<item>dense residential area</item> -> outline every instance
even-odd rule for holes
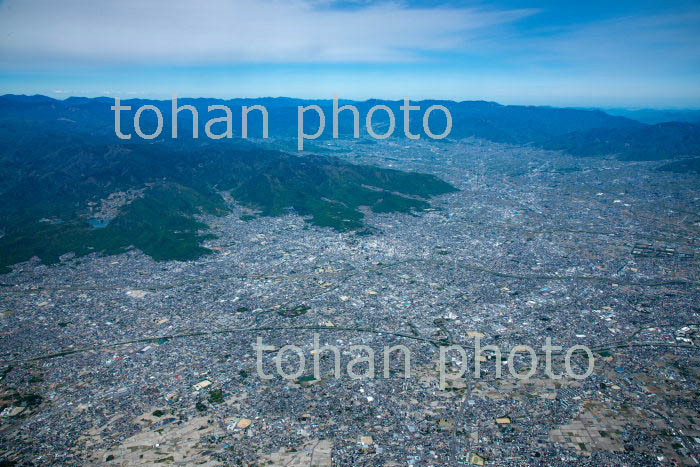
[[[319,146],[344,162],[431,175],[457,189],[431,197],[429,207],[401,212],[377,212],[361,206],[363,229],[348,230],[319,226],[294,209],[269,217],[226,196],[225,212],[194,214],[193,219],[209,228],[201,246],[210,252],[190,261],[156,260],[134,247],[117,254],[64,254],[52,265],[35,258],[15,265],[0,278],[2,367],[1,454],[5,462],[58,464],[307,465],[518,465],[537,462],[547,465],[693,465],[700,460],[700,423],[698,402],[700,318],[698,309],[700,200],[696,175],[660,170],[666,161],[622,161],[614,157],[583,158],[534,147],[467,138],[446,141],[320,142]],[[508,352],[525,344],[540,350],[548,337],[556,346],[586,345],[594,355],[594,373],[582,381],[566,376],[563,353],[552,357],[553,378],[545,374],[542,354],[536,374],[523,379],[533,360],[520,352],[508,369]],[[141,193],[133,190],[106,196],[93,205],[107,222]],[[366,352],[352,347],[361,345],[374,349],[375,375],[351,380],[346,364]],[[460,373],[463,357],[457,352],[448,352],[446,388],[441,388],[436,364],[441,348],[453,344],[467,349],[468,372]],[[335,355],[327,350],[320,357],[320,376],[313,375],[314,335],[324,344],[340,348],[341,377],[334,375]],[[396,356],[385,363],[382,348],[405,345],[411,353],[411,377],[404,375],[404,361]],[[496,375],[497,355],[489,350],[474,356],[474,340],[503,349],[500,378]],[[267,346],[261,358],[266,380],[258,375],[257,337]],[[571,368],[580,375],[586,370],[586,360],[575,353]],[[279,352],[286,344],[298,346],[306,357],[304,368],[293,351]],[[289,374],[303,368],[300,376],[287,380],[277,374],[278,363]],[[473,375],[474,358],[481,364],[480,377]],[[354,372],[369,371],[369,364],[358,364]]]

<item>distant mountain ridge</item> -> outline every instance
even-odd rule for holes
[[[700,110],[692,109],[622,109],[612,108],[610,109],[602,109],[607,113],[611,115],[626,117],[647,124],[654,124],[672,122],[682,122],[700,124]]]
[[[650,160],[700,155],[700,126],[687,122],[648,124],[620,116],[613,116],[599,110],[510,105],[484,101],[463,101],[426,100],[411,102],[422,109],[411,113],[410,132],[422,135],[422,114],[430,105],[443,105],[451,111],[453,122],[450,138],[476,137],[503,143],[530,144],[549,149],[565,151],[578,156],[614,155],[626,159]],[[83,132],[114,139],[114,112],[109,109],[115,100],[105,97],[91,98],[75,97],[59,100],[40,95],[30,96],[0,95],[0,121],[25,120],[49,122],[62,121],[74,124]],[[269,112],[269,133],[271,137],[295,138],[297,133],[297,106],[319,105],[326,114],[326,128],[320,140],[331,138],[332,99],[265,98],[248,99],[178,98],[178,105],[193,105],[199,112],[199,135],[204,138],[204,127],[207,121],[223,114],[207,111],[209,105],[225,105],[232,109],[233,136],[240,137],[241,123],[240,106],[264,105]],[[122,125],[124,133],[133,133],[132,116],[140,105],[154,105],[160,109],[164,118],[164,129],[158,140],[170,139],[171,100],[126,99],[121,104],[131,106],[132,110],[123,114]],[[357,107],[361,115],[361,133],[365,135],[364,118],[371,106],[380,104],[389,107],[396,117],[396,127],[393,137],[403,137],[403,111],[399,108],[404,102],[372,99],[365,101],[341,100],[340,104],[351,104]],[[192,120],[189,112],[183,111],[178,118],[179,139],[191,138]],[[261,137],[262,126],[258,111],[249,114],[249,135],[253,138]],[[352,119],[348,112],[340,113],[340,137],[349,138],[352,134]],[[305,119],[305,132],[314,133],[319,124],[315,112],[307,112]],[[384,111],[374,114],[374,127],[384,130],[389,122]],[[155,120],[151,112],[142,115],[142,127],[149,132],[155,128]],[[446,123],[440,112],[434,112],[430,123],[439,133]]]
[[[633,128],[642,124],[626,118],[611,116],[601,111],[529,106],[508,106],[486,101],[463,101],[425,100],[411,102],[421,107],[421,111],[411,111],[411,129],[412,133],[422,133],[422,113],[431,105],[438,104],[446,106],[452,114],[453,124],[450,137],[457,138],[473,136],[500,142],[522,144],[533,143],[542,144],[553,137],[576,131],[584,131],[596,128]],[[54,120],[62,118],[74,121],[88,131],[109,133],[114,131],[114,113],[109,108],[114,101],[108,98],[85,98],[71,97],[63,101],[44,96],[28,96],[6,95],[0,97],[0,119],[27,118],[33,120]],[[326,114],[326,130],[323,137],[331,137],[332,100],[310,100],[280,97],[276,98],[234,99],[178,98],[178,105],[190,104],[197,108],[200,116],[200,136],[208,119],[221,114],[208,114],[208,105],[226,105],[233,109],[233,133],[240,136],[240,112],[234,111],[244,105],[263,105],[269,110],[270,137],[284,137],[297,136],[297,105],[319,105]],[[361,127],[364,127],[364,117],[372,106],[379,104],[390,107],[396,118],[395,137],[403,135],[403,111],[399,109],[403,102],[373,99],[361,102],[341,99],[341,104],[351,104],[357,107],[361,115]],[[122,105],[132,105],[131,116],[140,105],[156,105],[164,115],[164,135],[169,135],[171,107],[171,100],[128,99],[122,101]],[[188,112],[182,112],[178,121],[184,137],[191,132],[191,118]],[[340,134],[347,136],[352,133],[351,119],[345,111],[340,118]],[[250,136],[260,137],[258,116],[254,111],[250,116]],[[431,124],[440,130],[444,128],[444,122],[437,111],[431,119]],[[384,112],[376,112],[374,119],[376,125],[386,125],[388,119]],[[308,112],[307,119],[309,130],[314,130],[318,124],[313,112]],[[130,119],[124,118],[125,131],[129,130]],[[145,125],[154,124],[147,120],[144,113]]]
[[[700,125],[682,122],[669,122],[628,128],[599,128],[591,130],[575,132],[556,137],[545,143],[543,147],[550,149],[562,150],[573,155],[582,156],[614,155],[623,160],[658,160],[669,159],[684,156],[700,156]]]

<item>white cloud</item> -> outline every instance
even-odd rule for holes
[[[0,58],[4,67],[110,63],[117,64],[193,65],[202,64],[263,63],[334,63],[404,62],[422,60],[427,52],[476,51],[484,37],[503,26],[533,13],[533,10],[488,10],[464,8],[408,8],[398,3],[360,4],[352,9],[333,9],[323,0],[213,0],[200,2],[189,0],[126,0],[114,1],[82,0],[6,0],[0,7]]]

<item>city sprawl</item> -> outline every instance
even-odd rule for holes
[[[311,224],[291,210],[279,217],[260,216],[226,196],[231,214],[199,216],[214,235],[203,244],[214,252],[194,261],[155,261],[135,248],[118,255],[62,256],[60,264],[46,265],[36,260],[20,263],[0,278],[0,418],[0,448],[4,459],[42,465],[173,463],[183,465],[618,465],[697,464],[700,460],[700,187],[697,176],[656,170],[663,162],[626,162],[611,158],[577,158],[558,152],[469,138],[448,140],[320,141],[314,143],[347,162],[433,174],[460,190],[434,197],[428,210],[407,214],[364,211],[367,230],[343,232]],[[545,374],[542,363],[531,378],[514,378],[505,361],[511,348],[525,344],[539,351],[548,337],[557,346],[585,345],[593,351],[595,365],[591,376],[578,380],[565,375],[563,354],[553,356],[554,379]],[[376,350],[375,377],[362,379],[347,378],[347,363],[360,354],[347,349],[362,344]],[[441,346],[458,345],[467,350],[470,369],[458,377],[461,355],[449,352],[447,386],[441,389],[436,364]],[[320,355],[321,375],[313,377],[313,335],[342,350],[340,378],[333,376],[334,354]],[[118,192],[93,206],[105,222],[140,193]],[[405,345],[411,352],[411,378],[404,378],[402,358],[391,358],[386,378],[381,348]],[[288,380],[276,374],[276,359],[291,374],[299,364],[294,352],[277,353],[285,344],[301,347],[308,363],[302,376]],[[496,377],[495,354],[472,355],[476,339],[504,350],[501,377]],[[264,370],[272,379],[261,379],[256,369],[257,337],[270,347],[263,354]],[[520,352],[514,362],[516,374],[528,371],[531,357]],[[577,373],[585,373],[587,360],[575,354],[570,362]],[[481,364],[481,377],[473,377],[473,358]]]

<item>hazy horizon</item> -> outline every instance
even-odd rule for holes
[[[462,99],[450,99],[432,98],[418,99],[408,98],[413,102],[429,101],[470,102],[487,102],[505,106],[521,106],[567,108],[581,110],[590,110],[613,111],[619,110],[632,112],[639,111],[666,111],[689,112],[700,111],[700,105],[693,107],[680,107],[664,106],[659,107],[645,106],[588,106],[566,105],[556,105],[532,103],[511,103],[488,98]],[[62,101],[74,98],[99,99],[111,99],[118,98],[122,100],[138,99],[145,100],[170,101],[173,96],[165,97],[155,97],[107,95],[68,95],[52,96],[45,93],[27,93],[7,92],[0,95],[0,97],[11,96],[22,96],[31,97],[40,96]],[[177,95],[178,100],[195,99],[234,100],[245,99],[251,100],[268,99],[283,99],[313,101],[332,101],[334,97],[303,97],[288,95],[233,96]],[[372,97],[360,99],[347,98],[339,96],[341,101],[362,103],[375,100],[380,101],[390,101],[399,102],[403,98],[394,98]]]
[[[356,101],[378,96],[388,99],[488,100],[506,104],[609,108],[700,108],[700,7],[693,1],[596,2],[585,5],[546,1],[533,6],[516,0],[476,1],[401,1],[265,0],[257,2],[215,0],[202,5],[157,1],[144,5],[134,1],[98,5],[84,0],[72,0],[59,4],[45,0],[0,1],[0,28],[5,32],[0,47],[0,93],[41,94],[56,97],[71,95],[168,98],[174,94],[218,97],[291,95],[306,98],[339,96]]]

